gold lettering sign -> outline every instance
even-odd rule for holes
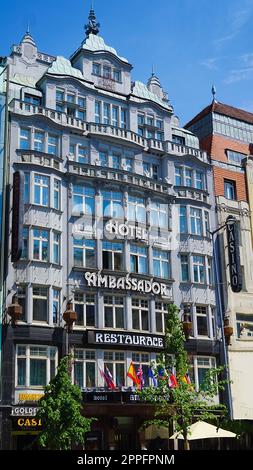
[[[42,426],[41,419],[31,418],[19,418],[17,422],[19,427],[35,427]]]
[[[20,394],[19,395],[19,401],[31,401],[31,402],[40,400],[44,395],[45,394],[26,394],[22,393]]]

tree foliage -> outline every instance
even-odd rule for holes
[[[187,353],[184,348],[185,338],[182,325],[178,313],[178,309],[174,304],[170,304],[168,311],[168,315],[166,321],[165,344],[165,351],[160,356],[160,361],[154,369],[154,374],[157,380],[157,387],[152,386],[144,388],[140,393],[141,399],[155,404],[155,419],[144,424],[144,427],[152,423],[161,426],[168,426],[173,421],[175,431],[179,431],[183,432],[185,449],[189,448],[187,436],[187,431],[190,425],[197,420],[211,420],[217,422],[221,415],[226,414],[226,406],[217,404],[215,400],[219,391],[224,390],[228,380],[221,376],[224,374],[224,367],[219,367],[207,370],[204,382],[196,391],[194,384],[186,383],[186,375],[190,368],[190,366]],[[171,388],[168,385],[169,377],[171,371],[175,371],[178,386]],[[161,369],[166,372],[162,378],[160,373]]]
[[[49,385],[45,387],[45,393],[39,402],[39,409],[37,417],[42,419],[43,429],[38,439],[40,446],[52,450],[70,450],[73,445],[83,445],[85,440],[85,434],[90,430],[92,422],[94,418],[89,419],[82,416],[81,412],[82,394],[80,388],[76,385],[72,384],[70,375],[72,359],[71,356],[66,356],[61,360],[57,370],[57,374],[51,381]]]

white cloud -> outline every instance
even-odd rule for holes
[[[240,8],[234,10],[229,14],[227,19],[229,24],[229,29],[226,34],[222,37],[213,41],[216,46],[221,46],[222,44],[235,38],[241,31],[245,24],[249,21],[251,16],[252,16],[253,2],[252,0],[246,0],[241,4]]]
[[[219,57],[215,57],[213,58],[209,58],[205,60],[202,63],[201,61],[201,65],[202,65],[209,69],[210,70],[218,70],[217,62],[218,62],[220,58]]]
[[[243,68],[232,70],[230,71],[228,76],[224,79],[224,83],[229,84],[230,84],[244,80],[247,80],[253,78],[253,67],[246,67],[248,68]]]

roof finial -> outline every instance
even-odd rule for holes
[[[153,63],[152,66],[152,76],[155,76],[155,67]]]
[[[30,35],[30,23],[28,20],[27,25],[27,27],[26,34]]]
[[[213,103],[217,102],[216,101],[216,88],[213,84],[212,87],[211,91],[213,96]]]
[[[89,15],[88,20],[88,24],[85,25],[85,30],[87,38],[88,37],[90,33],[91,34],[97,35],[99,33],[100,23],[97,22],[93,6],[93,1],[92,1]]]

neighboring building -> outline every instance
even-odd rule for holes
[[[253,420],[253,378],[251,372],[253,357],[253,263],[252,240],[252,210],[253,206],[252,191],[252,160],[253,124],[253,114],[215,101],[203,110],[187,124],[186,128],[198,135],[201,145],[211,156],[214,175],[214,180],[218,226],[225,223],[229,215],[234,216],[238,222],[240,235],[239,236],[242,288],[240,292],[232,292],[229,270],[228,247],[226,229],[219,236],[221,283],[223,296],[223,315],[228,317],[234,332],[228,351],[228,355],[231,379],[232,405],[232,415],[234,419]]]
[[[86,39],[69,60],[39,52],[32,36],[28,32],[18,46],[14,46],[8,60],[10,76],[9,136],[11,224],[16,234],[23,225],[23,243],[21,257],[17,247],[17,236],[7,242],[8,261],[5,306],[8,310],[16,293],[23,308],[22,317],[15,328],[4,325],[3,411],[4,415],[2,432],[3,448],[24,448],[33,438],[25,435],[32,430],[16,415],[33,413],[44,386],[54,376],[59,359],[71,349],[75,353],[73,379],[83,390],[86,414],[98,418],[89,439],[100,448],[140,449],[140,426],[147,417],[152,416],[152,408],[138,403],[133,384],[126,374],[132,360],[137,370],[141,363],[147,384],[149,365],[163,349],[164,321],[168,304],[173,301],[185,312],[191,311],[194,331],[187,345],[192,360],[192,376],[198,388],[207,369],[219,362],[221,342],[217,337],[212,253],[213,249],[209,231],[215,224],[212,170],[206,153],[199,150],[198,138],[189,131],[182,129],[157,76],[152,75],[147,85],[131,81],[131,64],[98,36],[98,25],[91,9]],[[70,299],[78,316],[72,334],[67,334],[62,317],[67,308],[71,308]],[[117,387],[116,391],[109,392],[101,374],[109,372]],[[23,220],[16,220],[17,209],[24,210]],[[24,174],[24,189],[18,189]]]

